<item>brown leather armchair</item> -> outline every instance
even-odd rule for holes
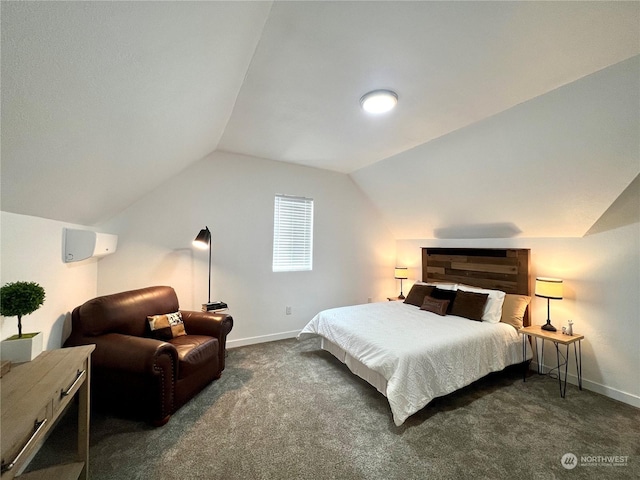
[[[213,380],[219,378],[225,366],[226,337],[234,325],[231,315],[179,310],[177,295],[171,287],[157,286],[95,298],[74,309],[72,313],[72,333],[65,342],[64,347],[95,343],[96,347],[92,357],[91,386],[93,406],[123,415],[145,419],[158,426],[166,423],[172,414]],[[182,314],[186,334],[165,341],[152,338],[147,316],[178,312]]]

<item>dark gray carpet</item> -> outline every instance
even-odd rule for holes
[[[316,479],[565,479],[635,479],[640,478],[640,410],[568,384],[566,399],[560,398],[557,382],[547,376],[531,375],[524,384],[520,370],[509,370],[490,376],[448,396],[435,400],[399,427],[394,426],[387,400],[325,351],[320,350],[317,338],[300,342],[294,339],[230,349],[224,375],[174,415],[166,426],[155,429],[143,423],[93,414],[91,428],[90,473],[92,479]],[[65,457],[64,449],[74,441],[74,411],[66,415],[31,467],[37,467]],[[611,466],[592,461],[580,465],[583,456],[628,456],[625,465]],[[575,453],[579,465],[570,471],[560,464],[564,453]]]

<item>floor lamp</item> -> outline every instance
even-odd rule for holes
[[[206,311],[210,310],[212,305],[211,298],[211,233],[207,226],[205,226],[205,229],[200,230],[196,238],[194,239],[193,244],[195,247],[203,250],[208,249],[209,251],[209,258],[208,281],[208,300],[206,304],[203,304],[203,310]]]

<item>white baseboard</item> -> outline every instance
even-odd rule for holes
[[[628,404],[637,408],[640,408],[640,396],[619,390],[587,379],[583,375],[582,382],[582,386],[583,388],[600,394],[612,399]],[[569,373],[567,377],[567,383],[577,386],[578,382],[577,375]],[[529,368],[537,372],[537,362],[532,361]],[[544,371],[545,373],[552,369],[556,369],[556,366],[552,366],[544,365]]]
[[[249,337],[241,339],[231,340],[227,340],[226,347],[230,349],[248,345],[256,344],[280,340],[294,338],[299,334],[300,330],[296,330],[294,331],[282,332],[274,334],[265,335],[261,336]]]

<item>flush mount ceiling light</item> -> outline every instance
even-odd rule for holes
[[[363,95],[360,100],[361,106],[366,112],[376,114],[388,112],[395,107],[398,101],[398,97],[396,93],[390,90],[374,90]]]

